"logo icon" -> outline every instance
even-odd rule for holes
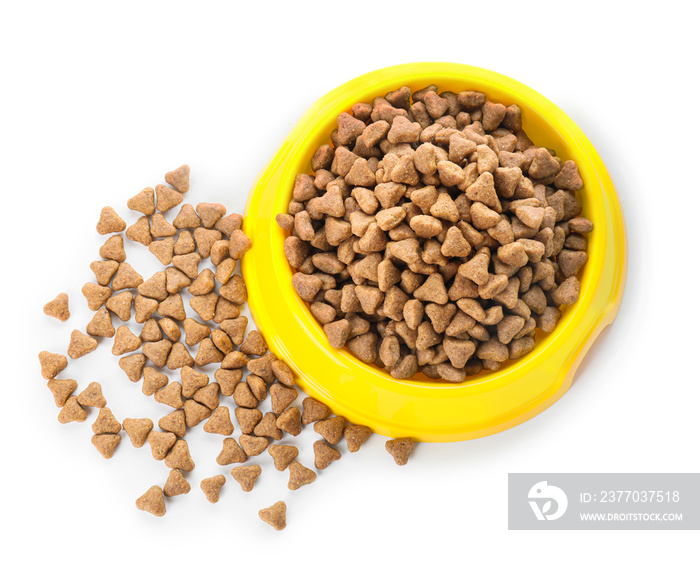
[[[568,505],[568,500],[566,494],[559,487],[552,485],[548,485],[546,481],[541,481],[532,486],[528,494],[529,504],[538,520],[554,520],[558,519],[566,512]]]

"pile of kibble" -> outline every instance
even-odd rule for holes
[[[166,184],[146,189],[127,201],[128,207],[144,215],[130,227],[110,206],[103,209],[96,230],[102,235],[110,235],[99,251],[101,259],[90,264],[96,280],[81,288],[88,305],[95,314],[84,329],[71,332],[67,354],[73,362],[97,349],[98,344],[113,339],[112,351],[130,382],[142,382],[142,393],[173,409],[155,425],[149,418],[115,418],[99,383],[92,382],[79,392],[77,380],[57,378],[69,363],[66,355],[44,351],[39,354],[41,371],[56,402],[59,423],[85,422],[92,410],[98,411],[92,425],[92,443],[103,457],[111,459],[120,444],[123,430],[135,447],[149,446],[155,460],[162,461],[169,471],[164,483],[150,487],[136,502],[137,508],[161,516],[166,512],[166,500],[190,492],[188,477],[195,467],[185,436],[202,423],[204,432],[224,437],[217,463],[222,466],[237,464],[229,473],[245,492],[251,491],[262,471],[261,465],[244,465],[248,458],[268,453],[276,469],[289,472],[289,489],[295,490],[316,480],[317,472],[297,461],[299,450],[292,444],[279,443],[287,436],[297,437],[309,424],[321,438],[314,442],[315,470],[323,470],[342,455],[335,446],[344,438],[350,452],[356,452],[371,434],[369,427],[351,424],[315,399],[304,396],[300,411],[292,370],[270,352],[259,331],[248,329],[248,319],[240,314],[247,299],[247,290],[240,273],[236,273],[238,262],[253,244],[241,229],[243,217],[235,213],[227,215],[223,204],[200,203],[195,207],[181,202],[189,189],[189,167],[185,165],[165,175]],[[147,247],[165,268],[145,280],[126,260],[123,231],[127,239]],[[386,448],[399,466],[406,463],[415,443],[410,439],[387,440]],[[279,530],[286,526],[286,504],[281,501],[259,512],[260,518]],[[68,295],[62,293],[44,306],[44,313],[65,322],[70,316]],[[216,502],[227,477],[219,475],[201,480],[200,486],[208,501]],[[115,329],[114,320],[125,323],[133,317],[142,328],[137,334],[124,324]],[[189,316],[180,293],[184,288],[191,294]],[[214,382],[198,367],[215,365]],[[178,213],[170,223],[164,214],[178,206]],[[269,412],[260,410],[269,395]],[[208,258],[213,268],[199,268]],[[238,426],[233,424],[227,398]]]
[[[293,286],[322,326],[332,348],[346,348],[362,361],[387,370],[393,378],[408,379],[421,372],[430,378],[459,383],[483,370],[496,371],[507,361],[517,360],[536,348],[536,330],[552,333],[561,315],[560,307],[576,303],[581,288],[577,275],[587,261],[587,235],[593,228],[575,195],[584,186],[576,162],[560,160],[552,149],[535,145],[524,132],[521,108],[490,101],[479,91],[439,92],[435,85],[413,92],[406,86],[366,103],[359,103],[339,116],[329,144],[319,145],[309,165],[314,173],[297,175],[287,213],[278,215],[278,223],[288,234],[283,248],[293,270]]]

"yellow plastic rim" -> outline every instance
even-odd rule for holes
[[[532,89],[498,73],[471,66],[449,63],[413,63],[386,68],[355,78],[325,95],[304,114],[257,180],[249,196],[244,229],[254,243],[242,264],[252,316],[272,351],[295,371],[300,388],[355,424],[367,425],[380,434],[393,437],[408,437],[427,442],[459,441],[490,435],[522,423],[549,407],[566,392],[582,359],[602,330],[614,320],[623,296],[627,259],[623,214],[610,176],[588,138],[562,110]],[[292,287],[292,273],[282,250],[285,235],[275,222],[275,215],[286,212],[297,173],[311,172],[310,159],[319,145],[328,142],[339,113],[349,110],[356,102],[365,102],[407,84],[413,91],[434,83],[442,91],[480,90],[492,101],[521,106],[524,130],[536,144],[555,149],[560,158],[575,160],[586,185],[578,194],[586,216],[594,222],[595,229],[589,236],[589,259],[581,276],[581,294],[578,303],[564,310],[562,319],[553,333],[546,335],[538,331],[536,347],[530,354],[493,373],[485,372],[460,384],[435,382],[424,377],[409,381],[394,380],[386,373],[363,363],[344,350],[334,350],[328,345],[324,332]]]

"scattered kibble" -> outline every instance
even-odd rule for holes
[[[258,478],[262,472],[261,466],[256,464],[257,465],[245,466],[239,466],[232,469],[231,472],[232,477],[239,483],[244,492],[250,492],[253,488]]]
[[[288,488],[291,490],[296,490],[301,487],[315,481],[316,477],[316,473],[302,465],[297,461],[292,461],[289,465],[289,477]]]
[[[153,485],[146,493],[136,500],[136,505],[139,510],[145,511],[157,516],[163,516],[166,511],[163,495],[163,491],[160,486]]]
[[[47,315],[56,318],[62,322],[66,321],[70,318],[69,301],[68,295],[65,293],[60,293],[56,298],[44,305],[43,312]]]
[[[200,486],[206,497],[209,502],[214,503],[218,502],[221,490],[227,479],[222,475],[217,475],[212,477],[202,480]]]
[[[259,516],[263,522],[267,523],[276,530],[283,530],[286,526],[286,503],[282,501],[279,501],[270,507],[259,510]]]
[[[400,438],[396,439],[388,440],[385,444],[386,449],[394,459],[395,463],[401,466],[406,465],[416,443],[411,438]]]

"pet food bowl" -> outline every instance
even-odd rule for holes
[[[611,179],[594,147],[573,121],[557,106],[527,86],[495,72],[461,64],[445,63],[413,63],[386,68],[355,78],[323,96],[301,118],[257,180],[248,198],[244,230],[254,243],[241,265],[248,290],[250,312],[273,353],[290,365],[300,388],[355,424],[367,425],[378,433],[392,437],[409,437],[426,442],[460,441],[490,435],[522,423],[549,407],[569,389],[579,365],[599,334],[614,320],[622,299],[626,274],[626,244],[623,214]],[[522,358],[505,364],[496,372],[482,372],[458,384],[431,380],[421,375],[411,380],[396,380],[382,370],[363,363],[347,351],[330,348],[322,328],[292,287],[292,271],[282,250],[286,234],[276,223],[275,215],[286,212],[297,173],[311,173],[310,161],[317,147],[328,142],[338,115],[358,102],[368,102],[406,84],[414,91],[435,83],[440,91],[479,90],[493,101],[521,106],[524,131],[536,144],[555,149],[559,157],[576,161],[585,186],[577,194],[583,207],[583,214],[594,222],[594,230],[588,236],[589,258],[580,275],[581,287],[579,302],[563,310],[562,317],[553,333],[546,334],[538,330],[534,350]]]

